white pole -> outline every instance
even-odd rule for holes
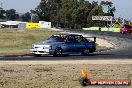
[[[31,12],[31,20],[29,21],[33,22],[33,14]]]

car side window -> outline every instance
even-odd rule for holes
[[[76,41],[76,42],[81,43],[79,42],[83,42],[83,38],[80,36],[74,36]]]
[[[75,42],[75,40],[74,36],[67,36],[67,42],[71,43]]]
[[[76,42],[80,43],[84,42],[88,42],[88,40],[82,36],[78,35],[80,36],[75,36]]]
[[[83,38],[83,42],[89,42],[89,40],[84,37]]]

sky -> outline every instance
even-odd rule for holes
[[[115,6],[116,9],[116,12],[115,12],[115,17],[122,17],[128,20],[132,20],[132,0],[109,0],[109,1],[112,1],[114,6]],[[94,1],[97,1],[100,2],[101,0],[94,0]],[[93,1],[93,0],[89,0],[89,1]],[[107,1],[108,1],[108,0]]]
[[[16,11],[20,13],[24,13],[31,10],[32,9],[34,9],[38,4],[39,6],[39,4],[41,0],[0,0],[1,1],[3,2],[3,8],[6,9],[16,9]],[[114,4],[115,8],[116,6],[116,11],[115,16],[118,17],[119,17],[119,16],[129,20],[132,20],[132,0],[111,0]],[[100,0],[95,0],[96,1],[102,1]],[[89,1],[93,1],[93,0],[89,0]]]
[[[20,13],[24,13],[30,11],[31,9],[35,9],[37,6],[37,4],[38,6],[41,0],[0,0],[1,1],[3,2],[3,8],[7,10],[8,9],[14,9],[18,12]]]

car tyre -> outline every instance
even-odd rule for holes
[[[128,33],[122,31],[119,33],[123,34],[127,34]]]
[[[59,57],[57,56],[62,56],[62,49],[61,48],[57,48],[55,51],[53,56],[57,57],[55,56]]]
[[[127,32],[130,34],[132,33],[131,31],[130,31]]]
[[[123,32],[119,32],[122,34],[123,34]]]
[[[88,47],[86,48],[82,51],[82,55],[87,56],[85,55],[89,55],[90,51]]]

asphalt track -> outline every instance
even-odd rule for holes
[[[103,60],[121,59],[132,59],[132,35],[127,34],[125,35],[118,33],[108,32],[92,31],[80,31],[78,32],[82,32],[82,33],[94,36],[105,39],[109,41],[114,43],[116,48],[117,49],[105,50],[98,52],[93,53],[95,54],[91,54],[87,56],[76,55],[72,55],[59,57],[54,57],[46,55],[46,56],[39,57],[35,57],[32,55],[24,55],[8,56],[0,56],[0,60],[3,61],[8,61],[12,60],[17,61],[31,61],[29,60],[36,61],[40,60],[44,61],[47,60],[51,61],[60,60],[100,60],[100,58]]]

